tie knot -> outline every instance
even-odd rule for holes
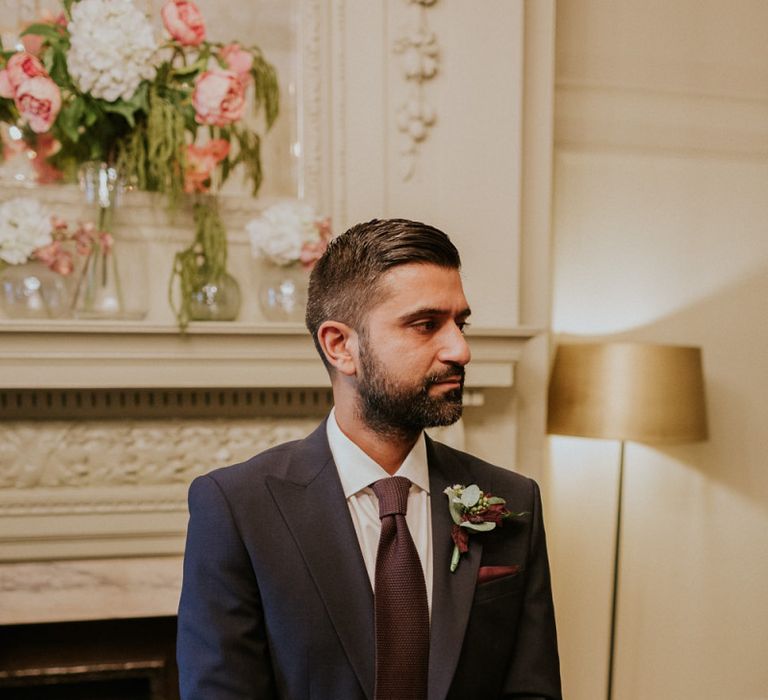
[[[393,477],[385,478],[373,483],[371,486],[379,502],[379,517],[382,518],[388,515],[399,514],[405,515],[407,510],[407,503],[408,495],[411,484],[410,480],[404,477],[395,476]]]

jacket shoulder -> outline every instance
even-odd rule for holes
[[[310,480],[317,470],[319,465],[325,464],[331,457],[326,434],[326,422],[324,421],[305,438],[279,444],[263,451],[243,462],[212,470],[198,479],[216,483],[226,493],[235,493],[246,487],[263,484],[265,479],[272,477],[302,482]]]
[[[195,478],[192,483],[193,488],[199,486],[200,482],[215,482],[224,493],[235,493],[246,486],[251,488],[256,484],[262,483],[267,476],[274,475],[282,478],[286,473],[292,457],[297,447],[303,441],[297,440],[272,447],[242,462],[227,466],[217,468]]]

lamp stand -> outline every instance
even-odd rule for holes
[[[617,514],[616,523],[613,580],[610,635],[607,693],[608,700],[612,700],[614,663],[616,640],[617,604],[619,576],[621,531],[622,515],[624,468],[625,440],[620,440],[620,447]]]

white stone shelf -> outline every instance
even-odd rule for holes
[[[181,584],[181,556],[166,557],[119,558],[40,562],[0,563],[0,625],[176,615]]]
[[[134,321],[56,321],[0,320],[0,389],[199,388],[261,387],[266,388],[328,388],[328,378],[306,330],[299,324],[289,323],[251,324],[235,322],[192,323],[184,335],[175,326]],[[473,356],[467,375],[467,386],[476,388],[513,386],[515,366],[526,342],[539,333],[536,328],[513,328],[473,328],[468,336]]]

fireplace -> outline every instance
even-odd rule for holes
[[[136,324],[48,323],[40,327],[30,322],[0,322],[0,369],[7,369],[0,381],[0,697],[18,700],[55,698],[157,700],[178,698],[175,658],[175,616],[179,597],[189,481],[212,468],[244,459],[274,444],[306,436],[330,409],[328,378],[305,331],[300,328],[230,326],[190,328],[183,338],[174,328]],[[472,329],[473,362],[467,377],[466,410],[463,422],[440,431],[437,439],[503,465],[515,463],[518,411],[513,373],[535,331],[524,329],[505,331]]]
[[[175,655],[176,617],[163,617],[15,625],[0,626],[0,696],[14,700],[173,700],[178,700],[178,684]]]

